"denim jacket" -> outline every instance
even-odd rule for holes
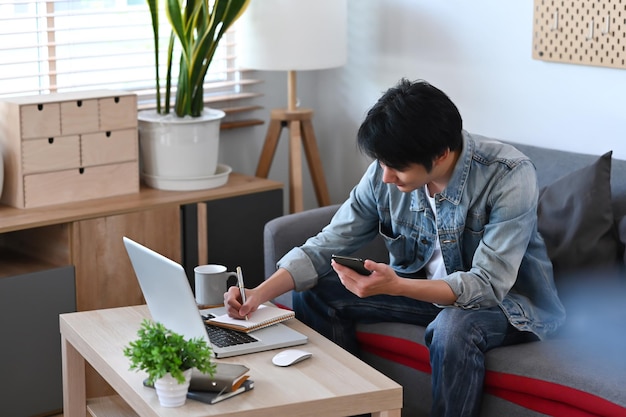
[[[294,278],[296,291],[302,291],[315,285],[318,277],[330,273],[330,254],[350,254],[379,234],[383,237],[390,256],[390,265],[400,276],[417,277],[434,252],[434,241],[438,235],[447,274],[444,279],[458,298],[451,308],[476,309],[499,305],[513,326],[523,331],[530,331],[542,338],[556,330],[565,318],[564,309],[558,297],[553,277],[552,265],[543,240],[537,229],[538,188],[535,169],[531,161],[514,147],[463,131],[463,150],[447,187],[435,196],[438,217],[433,214],[423,188],[407,193],[399,191],[395,185],[382,183],[382,170],[377,161],[372,163],[348,199],[339,209],[328,226],[301,246],[292,250],[278,262],[278,266],[287,269]]]

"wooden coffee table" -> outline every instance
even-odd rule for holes
[[[60,315],[63,362],[63,385],[64,417],[86,417],[88,408],[90,414],[95,416],[188,417],[226,416],[235,417],[259,417],[263,416],[282,417],[318,417],[347,416],[369,413],[376,417],[399,417],[402,405],[402,387],[390,379],[295,319],[288,321],[287,325],[309,336],[309,343],[300,347],[313,353],[312,358],[285,368],[274,366],[270,361],[278,350],[245,355],[219,360],[224,362],[244,364],[250,368],[250,377],[255,383],[255,389],[214,405],[188,400],[184,406],[176,408],[165,408],[160,406],[154,390],[143,386],[144,373],[129,370],[129,361],[123,354],[123,347],[136,338],[142,319],[150,315],[145,305],[64,314]],[[118,395],[104,398],[86,399],[85,378],[86,363],[90,364],[116,391]]]

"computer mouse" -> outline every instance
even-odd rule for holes
[[[296,363],[304,360],[311,357],[312,353],[305,351],[297,349],[288,349],[280,352],[275,355],[272,359],[272,363],[275,365],[284,367],[289,366]]]

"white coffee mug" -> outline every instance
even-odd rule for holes
[[[195,295],[196,303],[202,308],[220,306],[224,304],[224,295],[229,285],[229,278],[232,277],[231,284],[236,284],[237,277],[235,272],[228,272],[226,266],[214,264],[200,265],[194,268],[195,278]]]

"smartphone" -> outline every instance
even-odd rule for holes
[[[332,254],[331,258],[340,264],[348,267],[352,269],[358,273],[362,275],[370,275],[372,272],[364,267],[364,260],[360,258],[351,257],[336,255]]]

